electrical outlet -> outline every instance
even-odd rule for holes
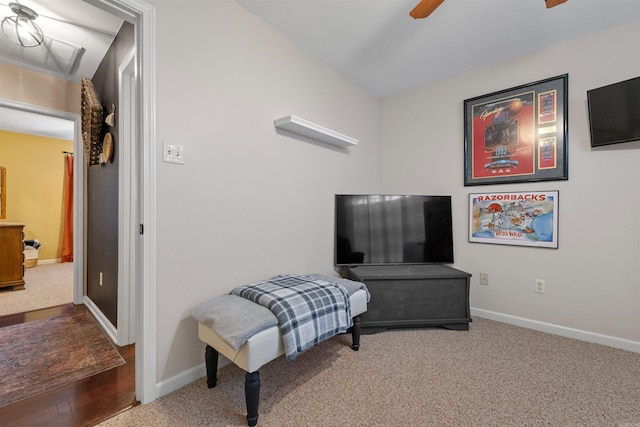
[[[480,276],[480,284],[483,285],[489,285],[489,277],[488,273],[482,273],[481,271]]]
[[[545,292],[545,284],[546,284],[545,280],[541,279],[535,279],[534,284],[534,292],[537,293],[544,294]]]

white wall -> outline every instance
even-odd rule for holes
[[[378,102],[232,1],[185,1],[147,0],[157,11],[157,143],[183,144],[185,165],[172,165],[157,159],[157,378],[162,384],[203,363],[203,348],[187,310],[202,300],[229,292],[233,287],[284,272],[332,273],[334,193],[369,192],[453,194],[456,267],[473,274],[471,304],[476,308],[640,342],[640,264],[640,231],[635,222],[639,208],[638,143],[592,151],[589,146],[585,102],[587,89],[638,75],[640,62],[634,41],[640,39],[640,22],[551,48],[520,60],[480,70]],[[483,186],[489,191],[560,190],[560,249],[553,250],[467,243],[467,194],[480,188],[463,186],[463,99],[569,72],[569,181]],[[360,139],[360,144],[346,152],[277,134],[272,120],[291,113]],[[547,279],[546,294],[533,294],[533,279]],[[482,288],[478,283],[479,271],[490,273],[490,285]]]
[[[157,378],[160,383],[204,362],[204,345],[197,339],[196,322],[187,314],[190,308],[201,301],[227,293],[234,287],[278,274],[315,272],[333,275],[333,195],[342,192],[378,192],[379,124],[379,101],[345,79],[232,1],[181,1],[178,8],[175,2],[157,0],[148,2],[157,9],[157,143],[183,144],[185,165],[175,165],[157,161]],[[272,120],[292,113],[360,140],[358,147],[343,151],[276,133]]]
[[[640,57],[637,53],[637,43],[640,38],[640,20],[614,29],[559,45],[514,61],[475,71],[387,99],[382,102],[381,127],[382,191],[392,193],[449,194],[453,196],[455,267],[473,274],[470,305],[480,311],[495,312],[504,317],[512,316],[632,342],[636,349],[640,348],[640,230],[637,224],[640,207],[640,142],[598,149],[590,149],[586,102],[586,90],[640,75]],[[569,73],[569,181],[463,187],[463,100],[565,73]],[[558,250],[468,243],[468,193],[530,190],[559,190],[559,246]],[[546,294],[534,294],[533,287],[535,278],[546,279]],[[489,272],[490,286],[479,286],[479,272]]]

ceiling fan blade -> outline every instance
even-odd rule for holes
[[[564,3],[568,0],[545,0],[546,6],[546,8],[551,8],[563,3]]]
[[[436,8],[442,4],[444,0],[421,0],[411,11],[409,15],[415,19],[419,19],[428,17]]]

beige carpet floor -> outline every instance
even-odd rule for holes
[[[339,336],[320,344],[289,364],[282,357],[261,368],[260,418],[257,426],[486,426],[640,426],[640,354],[552,335],[476,317],[469,331],[428,330],[398,330],[362,336],[360,352],[350,350],[350,335]],[[104,422],[99,426],[245,426],[244,372],[232,364],[219,370],[218,385],[209,390],[203,378],[149,404],[139,406]]]
[[[25,269],[25,289],[16,291],[4,288],[0,290],[0,316],[9,314],[18,313],[70,303],[73,301],[73,263],[58,263],[54,264],[40,264],[34,267]]]

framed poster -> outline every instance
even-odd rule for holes
[[[567,134],[567,110],[568,74],[465,100],[464,105],[465,165],[464,186],[568,179]]]
[[[469,241],[471,242],[554,248],[558,248],[558,191],[535,192],[494,193],[478,193],[469,195]]]

